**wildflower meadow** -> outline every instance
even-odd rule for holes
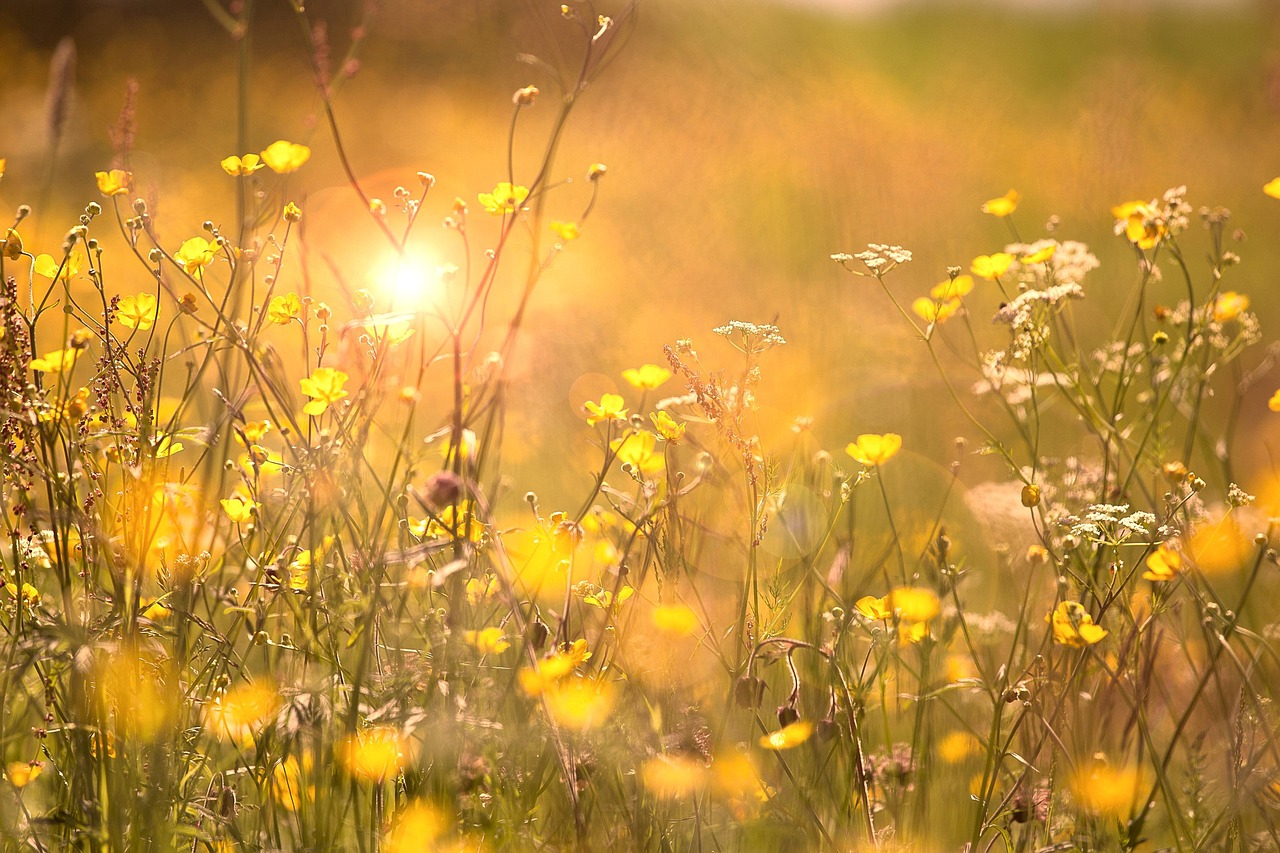
[[[918,215],[945,248],[912,244],[871,215],[844,220],[830,246],[795,236],[806,274],[748,299],[690,283],[673,296],[623,271],[637,253],[648,277],[721,249],[748,265],[777,248],[770,236],[699,208],[682,188],[626,175],[657,115],[687,109],[626,68],[683,10],[628,1],[424,6],[204,0],[173,16],[218,35],[155,50],[219,51],[221,66],[162,110],[146,85],[110,69],[148,61],[143,49],[91,52],[79,72],[70,36],[40,55],[41,121],[0,132],[0,839],[3,850],[356,851],[1280,851],[1280,528],[1280,373],[1274,336],[1280,158],[1240,166],[1239,198],[1206,196],[1197,186],[1101,187],[1111,197],[1080,215],[1056,216],[1048,166],[993,177],[993,190],[955,202],[875,187],[882,204]],[[362,81],[387,62],[419,63],[457,86],[422,117],[408,103],[411,76],[383,78],[389,113]],[[715,202],[747,220],[784,195],[772,153]],[[473,34],[481,56],[410,51],[397,61],[393,37],[420,13],[454,41]],[[647,255],[638,233],[675,222],[697,238]],[[660,154],[700,174],[703,142]],[[768,152],[786,126],[741,141]],[[403,147],[381,164],[370,133]],[[900,133],[877,142],[910,158]],[[417,132],[438,117],[457,133]],[[791,94],[816,85],[781,73]],[[1223,204],[1246,207],[1246,230]]]

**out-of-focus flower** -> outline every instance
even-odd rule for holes
[[[974,258],[971,264],[971,271],[973,275],[988,280],[993,281],[1001,277],[1009,268],[1016,258],[1006,252],[998,252],[990,255],[981,255]]]
[[[1072,775],[1070,784],[1073,795],[1084,808],[1091,812],[1123,819],[1134,808],[1142,786],[1141,774],[1135,767],[1113,768],[1102,763],[1092,768],[1079,770]]]
[[[1159,211],[1150,202],[1138,201],[1131,201],[1113,207],[1111,211],[1117,222],[1117,233],[1124,233],[1127,239],[1142,249],[1152,249],[1168,231],[1166,224],[1159,219]]]
[[[497,184],[492,192],[479,194],[478,198],[481,204],[487,212],[493,215],[503,215],[517,211],[528,197],[530,190],[526,187],[512,184],[504,181]]]
[[[230,156],[224,159],[220,163],[221,168],[230,176],[246,176],[252,174],[266,166],[258,154],[250,153],[242,156]]]
[[[117,308],[115,315],[117,322],[126,327],[144,331],[151,328],[157,319],[157,300],[156,295],[146,292],[135,295],[125,296],[118,301]]]
[[[682,604],[671,604],[655,606],[651,614],[651,619],[655,627],[662,633],[680,636],[690,636],[699,630],[700,624],[696,613],[689,606]]]
[[[479,651],[481,655],[495,655],[500,654],[511,647],[511,643],[506,637],[501,627],[485,627],[479,631],[469,630],[464,633],[464,637],[467,643],[471,645]]]
[[[958,275],[954,278],[939,283],[932,288],[929,295],[936,300],[942,301],[961,298],[969,294],[973,290],[974,282],[972,275]]]
[[[961,308],[961,301],[957,298],[952,298],[939,301],[931,298],[922,296],[913,301],[911,306],[914,313],[930,324],[938,324],[944,322],[956,313]]]
[[[247,524],[252,522],[256,513],[260,506],[257,502],[237,495],[220,501],[221,508],[231,521],[237,524]]]
[[[1005,217],[1011,215],[1016,209],[1020,199],[1020,195],[1016,189],[1010,189],[1005,195],[989,200],[982,204],[981,211],[988,214],[999,217]]]
[[[26,786],[40,775],[42,771],[42,764],[22,761],[15,761],[5,765],[5,776],[14,787],[20,789]],[[1,167],[4,161],[0,161]]]
[[[855,441],[846,447],[846,452],[859,463],[866,466],[877,466],[887,461],[897,454],[902,444],[902,439],[900,435],[892,433],[881,434],[863,434],[858,436]]]
[[[399,773],[410,759],[408,742],[397,729],[387,726],[376,726],[349,737],[339,746],[339,760],[347,771],[353,775],[377,782]]]
[[[79,355],[82,350],[74,348],[65,349],[49,352],[38,358],[32,359],[29,363],[29,367],[33,370],[48,373],[60,373],[70,371],[74,365]]]
[[[315,786],[303,784],[304,774],[310,775],[314,762],[308,753],[300,763],[294,756],[289,756],[275,765],[272,771],[270,785],[273,798],[278,805],[290,812],[297,812],[304,803],[314,801]]]
[[[807,741],[812,735],[814,728],[813,724],[807,720],[797,720],[778,730],[761,737],[759,743],[763,748],[776,751],[791,749]]]
[[[434,841],[445,833],[448,823],[444,814],[439,810],[424,802],[413,802],[401,811],[395,824],[385,837],[380,849],[385,853],[420,853],[427,850],[443,850],[447,848],[435,846]]]
[[[1277,177],[1263,185],[1263,192],[1270,197],[1280,199],[1280,177]]]
[[[557,725],[582,732],[597,727],[607,719],[616,702],[616,690],[612,684],[597,679],[569,678],[558,682],[544,691],[543,696],[550,714]]]
[[[304,405],[303,412],[310,416],[318,416],[324,413],[329,406],[348,396],[348,392],[343,387],[350,377],[345,372],[329,367],[317,367],[309,377],[300,380],[301,393],[314,399]]]
[[[641,767],[641,778],[646,789],[655,796],[661,799],[678,799],[690,797],[706,787],[711,779],[710,769],[700,760],[681,755],[664,755],[647,760]]]
[[[1058,248],[1058,244],[1054,242],[1049,242],[1048,244],[1035,251],[1030,252],[1019,259],[1020,263],[1027,266],[1047,261],[1054,256]]]
[[[578,224],[574,222],[552,221],[549,226],[550,230],[563,242],[566,243],[577,239],[580,235],[580,230]]]
[[[122,195],[128,192],[132,177],[131,173],[120,169],[113,169],[109,171],[100,171],[95,174],[99,191],[105,196],[110,197]]]
[[[631,432],[610,442],[610,447],[615,453],[619,463],[629,465],[641,474],[648,474],[662,470],[664,465],[664,456],[656,451],[657,439],[654,434],[644,430]]]
[[[205,707],[205,725],[219,737],[242,743],[250,741],[275,715],[280,706],[280,700],[275,687],[262,682],[242,683],[217,697]]]
[[[1216,299],[1212,308],[1214,320],[1219,323],[1224,323],[1236,319],[1241,313],[1249,308],[1250,301],[1248,296],[1234,291],[1224,291]]]
[[[671,378],[672,374],[670,370],[654,364],[645,364],[638,368],[625,369],[622,374],[624,380],[637,389],[646,390],[655,390]]]
[[[268,168],[279,174],[284,174],[294,172],[307,162],[311,155],[311,149],[304,145],[283,140],[277,140],[261,152],[261,160]]]
[[[1268,401],[1268,408],[1274,412],[1280,412],[1280,390],[1277,390]]]

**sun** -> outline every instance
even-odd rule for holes
[[[392,254],[373,267],[369,275],[370,288],[382,297],[379,302],[391,311],[407,311],[437,310],[443,306],[445,271],[434,257],[424,251],[409,251],[402,255]]]

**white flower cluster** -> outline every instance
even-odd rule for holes
[[[1095,504],[1086,508],[1083,517],[1070,516],[1063,521],[1070,526],[1071,535],[1099,544],[1118,544],[1136,535],[1148,540],[1158,526],[1157,518],[1151,512],[1139,511],[1130,512],[1130,505]]]
[[[851,262],[855,260],[861,261],[872,274],[879,275],[886,273],[896,267],[911,261],[913,257],[911,251],[897,245],[879,244],[868,244],[867,250],[855,254],[843,253],[838,253],[831,255],[832,260],[848,269]]]

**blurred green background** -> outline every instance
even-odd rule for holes
[[[644,0],[627,29],[629,43],[580,102],[557,160],[548,216],[573,220],[587,199],[585,168],[595,161],[610,167],[595,214],[541,283],[520,352],[508,452],[517,494],[532,486],[569,500],[589,482],[579,405],[625,368],[662,360],[661,345],[690,337],[708,365],[737,364],[709,330],[730,319],[777,323],[792,343],[766,358],[762,419],[767,444],[784,450],[793,418],[811,415],[816,443],[835,451],[861,432],[901,431],[908,449],[946,464],[955,434],[976,435],[956,417],[918,343],[874,283],[847,275],[828,256],[873,242],[901,243],[916,255],[890,282],[906,302],[945,277],[945,268],[1004,246],[1006,224],[979,212],[980,203],[1015,186],[1024,196],[1015,218],[1025,239],[1036,239],[1052,214],[1061,218],[1055,237],[1087,241],[1104,263],[1088,282],[1088,311],[1105,318],[1134,279],[1131,251],[1111,233],[1110,206],[1186,183],[1192,205],[1226,206],[1249,240],[1238,249],[1245,259],[1226,286],[1250,294],[1266,325],[1278,307],[1280,204],[1260,191],[1280,170],[1280,5],[1269,3],[908,4],[861,14],[739,0]],[[0,156],[8,157],[0,210],[38,206],[24,233],[33,249],[52,253],[85,202],[98,198],[92,173],[111,164],[109,135],[130,78],[138,80],[138,130],[131,166],[167,244],[198,234],[202,220],[233,220],[233,182],[217,164],[236,150],[235,43],[203,2],[27,2],[0,7]],[[558,4],[508,0],[385,0],[359,52],[360,69],[338,94],[337,111],[353,167],[372,195],[387,199],[421,169],[438,177],[418,231],[431,255],[459,263],[456,245],[438,225],[456,195],[471,200],[503,178],[511,92],[531,82],[551,91],[545,72],[516,58],[529,52],[560,68],[571,63]],[[282,137],[312,144],[314,160],[290,180],[290,195],[304,202],[314,287],[324,291],[326,257],[355,282],[380,263],[386,249],[344,181],[320,115],[303,33],[285,2],[258,3],[253,31],[249,151]],[[78,60],[65,132],[51,157],[46,119],[50,58],[62,37],[73,38]],[[334,57],[342,56],[367,9],[362,3],[313,0],[310,17],[325,22]],[[522,118],[515,169],[527,180],[553,108],[545,101]],[[122,292],[142,286],[146,276],[120,259],[111,272]],[[970,302],[980,333],[999,299],[988,290]],[[1251,418],[1241,440],[1261,447],[1268,424]],[[1177,301],[1173,281],[1157,286],[1156,300]]]

